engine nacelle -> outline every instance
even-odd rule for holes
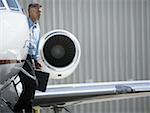
[[[70,75],[76,68],[79,63],[80,58],[81,54],[81,50],[80,45],[78,41],[74,35],[69,32],[65,30],[62,30],[58,29],[49,32],[42,37],[40,41],[39,48],[40,55],[39,62],[41,63],[42,67],[42,71],[49,73],[50,73],[50,79],[61,79],[66,77]]]

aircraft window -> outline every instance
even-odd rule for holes
[[[6,0],[8,4],[8,6],[11,8],[9,9],[15,10],[19,10],[18,6],[15,0]]]
[[[4,7],[4,5],[2,1],[3,0],[0,0],[0,7]]]

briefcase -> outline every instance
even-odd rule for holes
[[[36,77],[38,81],[38,85],[36,89],[37,90],[44,92],[46,91],[46,89],[49,77],[49,73],[43,72],[39,70],[35,70]]]

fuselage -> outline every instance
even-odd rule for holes
[[[27,46],[29,38],[29,28],[27,20],[27,17],[25,16],[17,2],[18,1],[13,0],[11,1],[15,4],[14,5],[10,4],[5,0],[1,0],[0,11],[0,84],[7,80],[18,73],[19,70],[16,68],[22,66],[24,62],[22,62],[26,59],[27,51]]]

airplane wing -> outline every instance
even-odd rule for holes
[[[137,97],[150,96],[150,80],[146,80],[148,81],[128,81],[116,82],[98,83],[89,83],[75,84],[57,85],[48,86],[46,92],[36,92],[34,101],[34,105],[42,106],[46,107],[47,106],[55,106],[55,105],[59,106],[63,106],[63,107],[68,105],[81,104],[95,102],[108,101],[120,99],[132,98]]]

